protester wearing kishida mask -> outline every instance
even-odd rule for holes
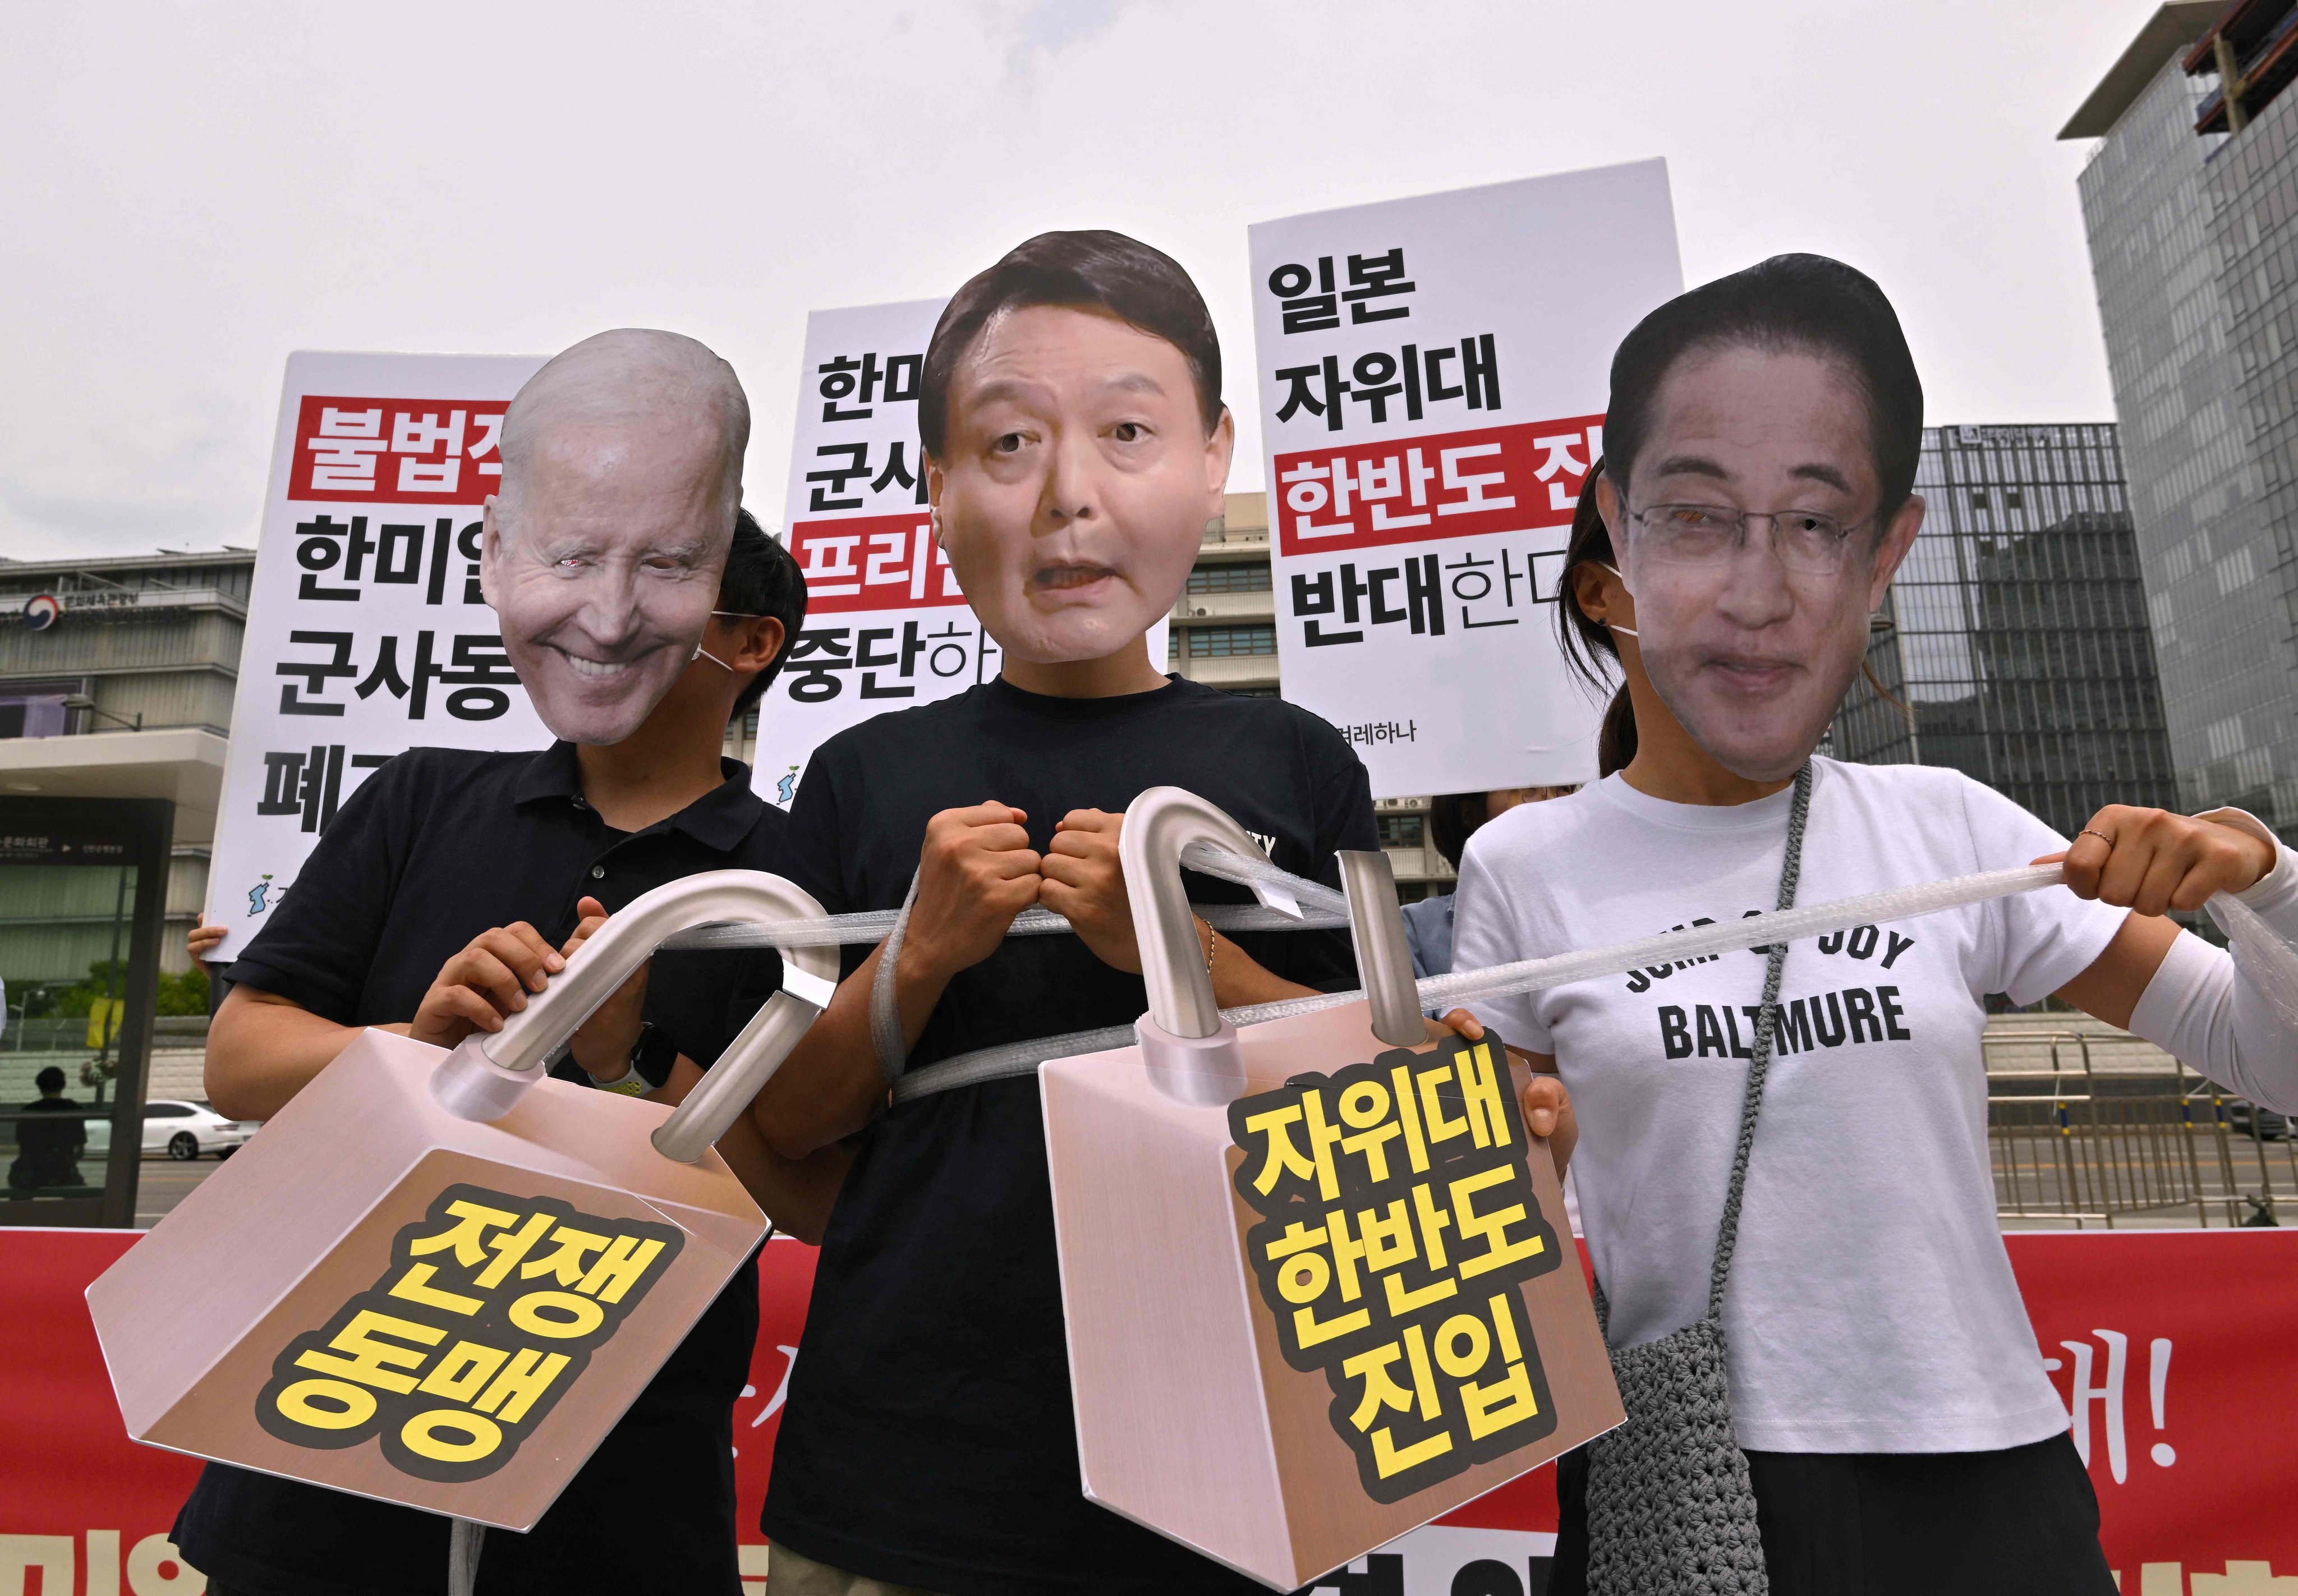
[[[664,333],[624,328],[591,336],[556,357],[523,387],[506,415],[501,439],[502,490],[487,500],[481,568],[482,590],[500,620],[506,650],[539,715],[557,736],[580,745],[616,744],[635,731],[699,652],[740,506],[740,471],[748,428],[748,409],[726,364],[697,342]]]
[[[1924,514],[1912,492],[1922,418],[1921,386],[1894,312],[1873,282],[1837,261],[1786,255],[1693,291],[1656,310],[1623,342],[1612,367],[1606,462],[1573,530],[1558,621],[1568,654],[1622,680],[1599,742],[1602,779],[1567,798],[1510,810],[1471,839],[1458,889],[1456,968],[1475,969],[1773,909],[1789,890],[1810,903],[2065,856],[2069,886],[1789,945],[1666,965],[1472,1006],[1541,1070],[1559,1071],[1573,1100],[1550,1150],[1571,1164],[1614,1345],[1655,1412],[1692,1410],[1665,1343],[1695,1344],[1718,1291],[1731,1424],[1748,1464],[1738,1497],[1773,1592],[2112,1592],[2096,1536],[2097,1504],[2026,1318],[1995,1220],[1981,1043],[1988,993],[2030,1004],[2052,992],[2269,1103],[2298,1099],[2298,1032],[2226,957],[2160,916],[2237,892],[2286,938],[2298,930],[2298,873],[2266,828],[2237,811],[2195,819],[2118,806],[2101,810],[2072,844],[1997,793],[1947,768],[1842,765],[1812,754],[1864,657],[1869,624]],[[1638,1456],[1625,1432],[1565,1460],[1555,1591],[1607,1590],[1666,1490],[1608,1460]],[[1740,1145],[1748,1146],[1734,1247],[1718,1248]]]

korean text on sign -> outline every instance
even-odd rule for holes
[[[1335,259],[1331,254],[1318,257],[1313,267],[1298,261],[1277,265],[1268,276],[1268,289],[1279,299],[1285,335],[1340,328],[1343,305],[1353,326],[1409,318],[1410,306],[1391,302],[1414,292],[1418,285],[1406,277],[1405,252],[1400,245],[1377,254],[1350,253],[1345,256],[1347,286],[1336,292]]]
[[[1556,1233],[1542,1214],[1525,1161],[1528,1143],[1498,1037],[1470,1044],[1454,1037],[1433,1054],[1398,1049],[1326,1077],[1310,1073],[1229,1106],[1232,1139],[1244,1154],[1234,1177],[1238,1194],[1263,1218],[1246,1234],[1247,1256],[1290,1366],[1324,1374],[1334,1394],[1329,1421],[1355,1454],[1367,1494],[1391,1502],[1552,1434],[1557,1420],[1519,1286],[1563,1261]]]
[[[295,596],[308,601],[358,603],[365,593],[380,598],[385,589],[420,590],[425,606],[486,603],[478,575],[484,520],[472,519],[457,531],[454,517],[440,517],[429,522],[371,524],[369,516],[351,515],[341,521],[323,512],[294,526],[295,560],[301,571]]]
[[[257,1420],[269,1434],[297,1446],[334,1450],[379,1436],[384,1455],[399,1471],[425,1479],[464,1483],[503,1468],[677,1256],[684,1237],[673,1225],[584,1215],[555,1198],[517,1198],[467,1184],[442,1191],[422,1220],[400,1230],[384,1278],[313,1330],[296,1336],[279,1355],[257,1400]]]
[[[1293,556],[1569,525],[1588,471],[1602,450],[1602,417],[1595,416],[1356,444],[1277,455],[1275,505],[1281,552]]]
[[[307,395],[302,401],[287,496],[293,500],[336,500],[416,504],[476,505],[498,489],[501,477],[500,436],[508,401],[457,404],[447,401]]]
[[[329,693],[334,682],[343,682],[349,694],[364,702],[381,693],[402,705],[409,720],[423,721],[432,707],[434,684],[442,687],[445,711],[455,719],[488,722],[508,711],[517,680],[499,633],[442,634],[422,628],[410,640],[393,633],[363,639],[350,631],[295,629],[288,633],[289,648],[302,657],[282,659],[273,667],[277,675],[289,680],[280,690],[280,715],[340,717],[345,711],[343,698]],[[357,656],[363,645],[373,650],[365,660]]]
[[[959,606],[966,602],[944,551],[934,541],[930,518],[920,513],[793,523],[789,543],[806,581],[808,614]]]

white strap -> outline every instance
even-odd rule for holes
[[[1994,872],[1740,919],[1551,957],[1426,978],[1416,982],[1423,1007],[1442,1012],[1476,999],[1539,990],[1657,964],[1798,939],[1864,924],[1880,924],[2060,884],[2061,866],[2050,864]],[[958,1087],[1033,1071],[1043,1062],[1128,1046],[1130,1030],[1104,1030],[1046,1038],[958,1055],[906,1075],[894,1091],[896,1104]],[[1223,1011],[1223,1017],[1239,1029],[1343,1005],[1361,999],[1361,991],[1298,997]]]
[[[883,943],[870,993],[869,1018],[874,1051],[882,1078],[890,1087],[905,1072],[908,1047],[897,1001],[897,966],[908,920],[916,897],[921,872],[914,873],[893,926]]]

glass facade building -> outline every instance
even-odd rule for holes
[[[2174,801],[2171,758],[2114,425],[1926,427],[1915,489],[1927,500],[1923,528],[1888,594],[1870,646],[1869,666],[1897,703],[1856,683],[1830,737],[1836,757],[1872,764],[1919,763],[1955,767],[2004,793],[2070,836],[2109,802],[2164,806]]]
[[[2119,417],[2139,567],[2146,590],[2179,806],[2189,810],[2229,804],[2249,808],[2298,841],[2298,595],[2293,586],[2293,537],[2298,533],[2298,320],[2290,296],[2298,277],[2298,95],[2248,105],[2247,124],[2229,136],[2224,110],[2215,70],[2189,70],[2217,57],[2210,36],[2239,17],[2251,28],[2288,6],[2167,6],[2064,136],[2101,137],[2079,183]]]

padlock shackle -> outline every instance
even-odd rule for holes
[[[778,876],[757,871],[722,870],[682,878],[647,892],[616,913],[569,958],[566,967],[494,1034],[474,1032],[442,1062],[432,1080],[434,1097],[460,1117],[482,1121],[499,1119],[543,1074],[546,1063],[668,938],[689,928],[715,922],[820,917],[826,912],[807,894]],[[827,982],[837,980],[837,948],[781,949],[785,965]],[[764,1012],[737,1039],[756,1041]],[[806,1027],[802,1023],[786,1040],[792,1046]],[[709,1097],[715,1102],[729,1095],[723,1085]]]
[[[834,996],[840,970],[839,948],[829,945],[798,948],[779,948],[783,968],[783,984],[757,1012],[650,1139],[664,1156],[689,1163],[698,1162],[746,1112]],[[826,919],[828,912],[811,895],[779,876],[760,875],[773,889],[766,902],[769,919]]]
[[[1148,1000],[1147,1019],[1164,1032],[1179,1038],[1205,1038],[1219,1034],[1224,1026],[1180,873],[1180,854],[1190,843],[1202,841],[1251,857],[1261,851],[1247,832],[1222,810],[1186,790],[1170,786],[1146,789],[1128,806],[1120,839],[1120,852]]]
[[[1336,855],[1348,906],[1360,983],[1368,1001],[1373,1035],[1392,1046],[1415,1046],[1427,1039],[1413,967],[1411,951],[1390,860],[1384,851],[1339,850]]]

